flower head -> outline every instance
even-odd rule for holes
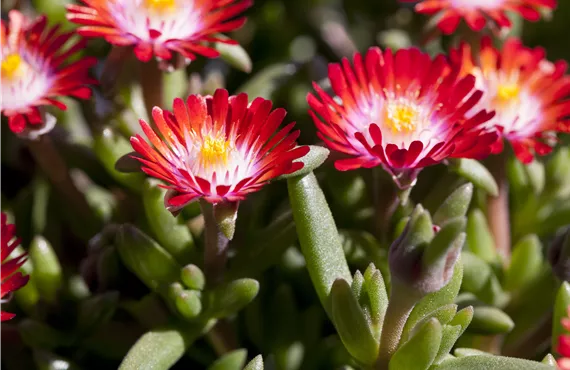
[[[97,82],[88,77],[88,69],[96,63],[96,58],[84,58],[68,63],[67,59],[85,47],[85,40],[71,41],[74,32],[61,33],[58,26],[48,27],[46,16],[40,16],[32,22],[27,19],[18,11],[13,10],[9,12],[9,25],[2,21],[1,26],[1,71],[2,99],[0,106],[3,115],[8,116],[10,129],[16,133],[22,133],[31,124],[36,129],[41,129],[45,123],[38,107],[51,105],[65,111],[66,105],[56,99],[65,95],[88,100],[92,92],[86,85]]]
[[[514,38],[508,39],[500,50],[494,49],[490,38],[486,37],[482,41],[478,54],[472,53],[470,46],[466,43],[451,52],[451,60],[461,66],[463,75],[471,74],[476,77],[476,89],[483,92],[483,97],[467,115],[471,116],[482,109],[493,110],[497,113],[486,125],[496,127],[511,144],[517,157],[524,163],[532,162],[533,154],[544,155],[551,152],[556,139],[556,132],[570,132],[570,122],[568,118],[570,111],[570,76],[566,75],[567,63],[563,61],[552,63],[546,60],[544,50],[540,48],[531,49],[522,45],[521,41]],[[502,145],[498,145],[494,151],[498,152],[502,150]]]
[[[102,37],[111,44],[122,46],[134,46],[134,52],[141,61],[149,61],[153,55],[163,60],[171,60],[173,52],[178,53],[190,60],[194,60],[197,54],[212,58],[220,55],[216,50],[203,44],[209,42],[236,43],[232,40],[222,37],[218,34],[237,29],[245,23],[245,18],[238,15],[252,5],[252,0],[88,0],[82,0],[86,6],[68,5],[68,20],[83,25],[78,29],[78,33],[87,37]]]
[[[286,114],[284,109],[272,109],[272,102],[259,97],[250,103],[245,93],[230,97],[225,89],[218,89],[213,96],[190,95],[186,101],[175,99],[173,105],[173,113],[155,107],[151,113],[158,130],[154,131],[144,120],[140,121],[143,131],[154,148],[139,135],[131,138],[132,147],[142,156],[143,171],[149,175],[164,180],[168,185],[163,187],[173,190],[178,195],[168,198],[168,205],[174,208],[180,207],[198,198],[202,198],[211,203],[243,200],[247,194],[258,190],[270,180],[278,176],[296,171],[303,167],[302,162],[293,162],[308,153],[309,147],[296,147],[295,141],[299,135],[298,131],[291,132],[294,122],[276,132]]]
[[[555,9],[557,0],[420,0],[415,9],[417,12],[430,15],[438,13],[437,25],[444,34],[452,34],[457,28],[463,17],[470,28],[476,31],[482,30],[489,20],[498,28],[511,28],[511,22],[507,16],[508,11],[519,13],[524,18],[530,21],[535,21],[539,20],[543,9]],[[418,0],[399,0],[403,2],[418,2]]]
[[[458,77],[458,71],[452,70],[445,57],[441,55],[432,60],[429,55],[416,49],[402,49],[393,54],[389,48],[383,52],[377,48],[372,48],[363,56],[355,54],[352,67],[346,58],[339,64],[329,64],[329,77],[335,97],[331,97],[314,82],[316,95],[308,94],[308,103],[312,109],[310,113],[317,127],[319,135],[331,149],[346,154],[352,158],[336,160],[336,169],[345,170],[382,165],[388,172],[395,176],[407,171],[438,163],[449,157],[483,158],[491,152],[491,144],[497,140],[497,133],[492,130],[485,130],[482,125],[494,115],[483,110],[468,120],[464,116],[479,100],[481,93],[476,93],[467,99],[475,84],[474,76]]]
[[[20,243],[19,239],[15,237],[15,225],[11,224],[7,224],[7,217],[5,213],[1,213],[1,230],[0,257],[1,261],[0,278],[1,282],[0,289],[0,299],[4,302],[6,295],[26,285],[30,276],[25,276],[17,270],[23,265],[26,260],[26,254],[7,260],[14,250]],[[16,314],[0,311],[0,321],[4,321],[12,319]]]

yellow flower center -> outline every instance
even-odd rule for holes
[[[17,75],[22,66],[25,62],[22,59],[18,54],[9,54],[3,61],[2,59],[1,68],[2,78],[10,79]]]
[[[172,11],[175,8],[176,0],[145,0],[146,6],[149,9],[155,11],[159,13],[163,13],[168,11]]]
[[[515,84],[507,84],[505,85],[500,85],[497,91],[497,95],[496,97],[497,103],[501,104],[505,104],[510,102],[514,100],[514,101],[518,100],[520,92],[519,86]]]
[[[416,129],[419,114],[416,107],[408,105],[402,104],[394,104],[392,103],[387,106],[385,114],[385,120],[387,125],[391,128],[394,133],[399,133],[403,132],[408,133]]]
[[[221,135],[215,137],[211,136],[206,137],[202,144],[200,151],[200,161],[203,168],[210,168],[215,167],[221,164],[227,165],[230,152],[231,152],[231,145],[230,141],[226,140],[225,135],[221,134]]]

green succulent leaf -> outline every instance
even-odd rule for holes
[[[495,369],[506,370],[519,370],[523,369],[528,370],[553,370],[550,366],[537,362],[516,358],[486,355],[475,355],[471,356],[457,358],[447,360],[432,368],[434,370],[491,370]]]
[[[132,148],[128,141],[123,137],[114,132],[111,128],[104,128],[101,132],[94,134],[93,150],[95,154],[110,175],[118,182],[127,187],[131,190],[138,193],[142,190],[144,175],[141,173],[123,173],[118,171],[115,167],[116,162],[124,155],[132,152]]]
[[[510,332],[514,327],[514,322],[508,315],[499,309],[494,307],[488,307],[480,306],[474,308],[474,312],[472,321],[469,327],[469,331],[472,332],[485,335],[501,334]]]
[[[78,370],[81,368],[76,364],[67,359],[45,350],[37,349],[33,349],[33,358],[38,370]]]
[[[437,319],[439,323],[443,325],[446,324],[454,318],[457,312],[457,305],[452,303],[438,308],[432,312],[427,315],[421,320],[412,327],[412,326],[405,325],[404,331],[402,335],[402,340],[406,340],[413,335],[415,329],[419,328],[433,318]]]
[[[225,285],[216,288],[208,293],[208,310],[206,314],[210,317],[215,318],[220,318],[229,316],[237,312],[254,300],[259,291],[259,282],[256,280],[247,278],[243,278],[231,282]]]
[[[152,239],[133,225],[125,224],[118,228],[115,240],[115,244],[123,261],[127,268],[146,284],[150,288],[156,291],[162,286],[168,285],[178,280],[181,267],[167,251]]]
[[[63,272],[58,258],[56,254],[48,240],[41,236],[36,236],[31,242],[28,254],[31,262],[34,268],[34,281],[41,297],[48,302],[53,303],[57,300],[58,294],[63,287]]]
[[[498,254],[497,254],[493,238],[488,225],[487,220],[483,212],[479,209],[475,209],[469,214],[466,227],[467,239],[467,245],[472,253],[488,263],[492,264],[498,262]]]
[[[541,362],[541,363],[549,365],[555,368],[557,368],[557,362],[553,355],[549,353],[549,354],[546,355]]]
[[[239,349],[228,353],[221,357],[217,360],[209,367],[208,366],[208,370],[242,370],[245,364],[247,357],[247,349]]]
[[[570,283],[566,282],[563,282],[559,289],[555,300],[553,317],[552,338],[552,349],[555,350],[558,346],[558,342],[559,336],[566,333],[566,331],[562,325],[561,320],[568,317],[568,309],[570,306]]]
[[[142,196],[144,208],[148,223],[153,233],[162,247],[168,251],[180,264],[189,263],[194,253],[194,242],[188,227],[181,222],[181,218],[173,216],[165,207],[164,200],[167,191],[157,186],[162,183],[155,179],[147,179],[144,183]]]
[[[186,287],[190,289],[197,290],[203,290],[205,286],[205,276],[201,269],[197,266],[193,264],[186,265],[181,271],[181,280]]]
[[[264,364],[263,359],[261,355],[259,355],[255,357],[245,366],[246,367],[242,370],[264,370]]]
[[[458,339],[465,331],[472,319],[473,315],[473,308],[470,306],[459,311],[455,316],[448,324],[443,326],[442,339],[438,353],[434,362],[439,363],[446,359],[446,358]]]
[[[77,322],[78,328],[82,333],[90,332],[98,326],[111,319],[117,308],[119,300],[119,292],[107,292],[97,296],[90,297],[80,303]]]
[[[427,370],[432,364],[435,359],[439,349],[442,337],[442,327],[437,319],[433,318],[425,323],[409,340],[399,347],[392,357],[389,363],[389,370],[399,370],[403,369],[416,370]]]
[[[472,159],[460,158],[462,159],[454,159],[450,161],[450,169],[454,172],[466,179],[477,187],[482,189],[490,195],[493,196],[497,196],[498,192],[498,186],[494,179],[494,178],[484,165],[477,161]]]
[[[223,42],[216,42],[213,47],[220,53],[220,57],[225,61],[231,66],[243,72],[250,73],[252,69],[252,63],[251,59],[248,54],[242,46],[238,44],[230,44]],[[228,39],[227,37],[221,34],[217,34],[216,37],[222,39]]]
[[[373,335],[367,320],[358,302],[354,296],[348,282],[342,279],[338,279],[334,282],[331,293],[332,318],[339,335],[348,352],[359,361],[366,364],[373,364],[378,356],[379,344]]]
[[[507,290],[512,291],[520,289],[531,282],[539,276],[543,266],[544,261],[541,242],[536,235],[529,235],[518,242],[513,249],[511,258],[511,262],[505,274],[504,286]]]
[[[300,244],[313,285],[325,310],[330,314],[329,294],[333,283],[336,279],[343,279],[350,283],[352,279],[346,260],[335,223],[323,193],[314,174],[310,172],[308,175],[288,179],[289,196]]]
[[[433,223],[437,225],[443,225],[448,220],[463,216],[466,214],[473,195],[473,186],[470,182],[461,186],[448,196],[446,200],[441,204],[433,216]]]

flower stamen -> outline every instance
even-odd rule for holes
[[[148,9],[154,11],[158,13],[163,13],[174,10],[176,4],[176,0],[145,0],[145,4]]]
[[[199,161],[203,169],[204,168],[213,168],[222,165],[227,166],[229,157],[231,150],[231,142],[225,138],[225,135],[221,135],[213,136],[209,135],[204,140],[200,148]]]
[[[388,127],[391,128],[394,133],[401,133],[403,132],[408,133],[414,131],[416,128],[419,115],[417,107],[404,103],[389,103],[386,108],[385,113],[385,121]]]
[[[25,63],[22,59],[19,54],[9,54],[3,61],[2,59],[1,68],[2,78],[11,79],[16,76],[21,72],[22,68]]]
[[[520,91],[520,87],[515,84],[505,84],[498,87],[496,98],[496,102],[502,105],[507,104],[511,102],[519,100]]]

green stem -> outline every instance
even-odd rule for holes
[[[158,67],[158,63],[154,60],[144,63],[140,63],[140,82],[142,90],[144,103],[148,114],[149,122],[152,126],[152,110],[154,106],[163,107],[164,103],[163,72]]]
[[[93,213],[84,195],[76,186],[73,182],[67,165],[59,153],[56,149],[54,144],[50,137],[46,135],[42,135],[36,140],[29,140],[27,143],[31,153],[35,160],[54,186],[65,200],[74,208],[79,216],[84,220],[93,220]]]
[[[206,335],[210,343],[219,357],[238,348],[237,341],[235,333],[233,329],[228,322],[222,319],[217,322],[216,324]]]
[[[497,197],[489,196],[487,202],[487,209],[489,226],[495,242],[495,246],[497,251],[502,258],[505,267],[510,263],[511,251],[510,219],[509,206],[509,186],[506,174],[506,165],[507,157],[504,153],[495,157],[490,169],[498,185],[499,189]]]
[[[405,324],[411,312],[415,305],[419,300],[417,294],[410,293],[409,289],[400,285],[394,280],[391,292],[388,307],[385,315],[380,342],[380,347],[378,360],[376,366],[376,370],[387,370],[391,358],[398,348]]]
[[[336,279],[344,279],[350,284],[352,279],[333,217],[323,193],[314,174],[311,172],[303,176],[292,177],[287,180],[291,206],[299,240],[302,252],[305,258],[308,271],[315,289],[324,308],[331,318],[330,299],[331,287]]]
[[[206,276],[207,285],[213,286],[221,282],[226,267],[229,239],[220,230],[214,216],[214,209],[213,205],[204,200],[200,200],[200,204],[204,218],[205,236],[204,268],[204,272]]]

